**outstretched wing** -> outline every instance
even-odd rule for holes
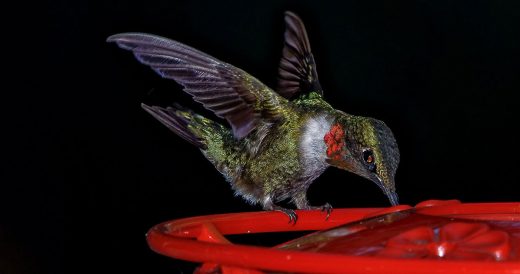
[[[318,78],[316,70],[316,66],[304,24],[298,16],[291,12],[285,12],[285,17],[286,29],[284,35],[284,45],[282,57],[279,65],[278,82],[277,92],[284,97],[288,99],[299,93],[305,93],[313,91],[323,94]]]
[[[202,103],[204,107],[212,111],[218,116],[227,120],[231,126],[235,137],[240,139],[248,135],[256,126],[260,120],[275,121],[282,118],[282,106],[288,102],[258,80],[240,69],[212,57],[204,53],[178,42],[157,36],[140,33],[123,33],[111,36],[106,40],[110,42],[116,42],[119,47],[132,51],[137,59],[142,63],[149,66],[164,78],[173,79],[184,87],[184,91],[193,96],[194,100]]]

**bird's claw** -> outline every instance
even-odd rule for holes
[[[327,203],[322,206],[321,207],[321,212],[326,212],[327,214],[325,220],[328,220],[333,209],[333,207],[328,203]]]
[[[325,220],[329,220],[328,219],[330,216],[333,209],[333,207],[328,203],[323,204],[325,205],[319,206],[313,206],[307,207],[307,209],[314,210],[320,210],[322,212],[326,212],[327,215],[326,216]]]
[[[275,205],[270,197],[267,197],[264,202],[263,206],[264,210],[272,210],[279,211],[283,213],[289,217],[289,224],[296,224],[298,217],[294,210],[282,207],[282,206]]]
[[[282,208],[280,208],[276,210],[278,210],[282,212],[288,216],[289,218],[289,224],[296,224],[298,217],[294,210],[290,209]]]

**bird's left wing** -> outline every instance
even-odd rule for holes
[[[119,47],[132,51],[137,59],[142,63],[149,66],[164,78],[173,79],[184,87],[184,91],[193,96],[194,100],[202,103],[204,107],[212,111],[218,116],[227,120],[231,126],[235,137],[240,139],[246,136],[257,127],[261,119],[271,122],[278,121],[283,117],[283,108],[287,101],[255,78],[242,70],[199,51],[176,41],[153,35],[141,33],[123,33],[111,36],[106,40],[110,42],[116,42]]]

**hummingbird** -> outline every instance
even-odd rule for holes
[[[229,182],[236,195],[253,205],[261,205],[264,210],[281,211],[289,217],[289,223],[297,221],[295,210],[278,205],[280,201],[289,200],[297,209],[304,210],[320,209],[330,215],[332,207],[329,203],[319,206],[312,206],[307,199],[308,188],[328,167],[332,166],[361,176],[377,184],[389,199],[392,205],[399,204],[394,179],[400,156],[397,144],[392,132],[384,122],[373,118],[352,115],[333,108],[323,97],[323,91],[318,79],[315,62],[305,27],[301,19],[294,13],[287,11],[285,17],[284,45],[278,71],[277,87],[273,90],[243,70],[179,42],[154,35],[142,33],[120,33],[107,38],[107,42],[115,42],[120,48],[131,51],[139,62],[150,67],[162,77],[176,81],[196,101],[228,123],[229,127],[176,104],[165,107],[142,104],[142,108],[179,136],[199,149],[202,153]]]

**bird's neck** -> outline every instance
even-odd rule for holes
[[[321,173],[329,166],[327,162],[327,146],[324,140],[325,136],[330,132],[333,122],[333,118],[325,114],[318,114],[307,119],[303,127],[300,142],[301,163],[303,164],[305,170],[304,172],[311,176],[315,173]]]

